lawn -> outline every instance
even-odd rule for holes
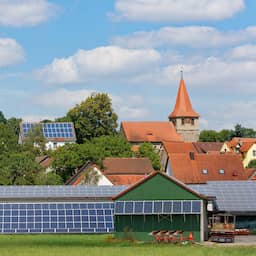
[[[149,256],[153,255],[160,256],[180,255],[185,256],[187,255],[192,256],[224,256],[228,255],[237,256],[256,255],[256,247],[245,247],[241,248],[237,247],[208,247],[196,245],[168,245],[146,244],[140,244],[122,241],[114,241],[110,236],[100,235],[0,235],[0,255],[3,256],[26,256],[53,256],[74,256],[78,255],[91,256],[102,256],[106,255],[109,256],[113,255],[122,256],[130,255],[134,256],[138,256],[142,255]]]

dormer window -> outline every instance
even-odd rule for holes
[[[207,175],[208,174],[208,170],[207,169],[203,169],[202,172],[202,174]]]
[[[219,172],[219,174],[225,174],[225,173],[224,169],[220,169]]]

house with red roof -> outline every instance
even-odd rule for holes
[[[208,181],[247,180],[248,177],[245,171],[239,155],[233,154],[216,153],[214,154],[201,154],[191,151],[189,152],[180,153],[170,152],[168,154],[168,159],[165,171],[168,175],[172,176],[181,181],[187,184],[198,184],[205,183]]]
[[[87,173],[93,169],[94,174],[92,175],[97,175],[98,177],[95,185],[130,185],[135,183],[149,174],[154,171],[150,161],[148,158],[106,158],[103,162],[103,167],[101,168],[95,164],[89,163],[86,164],[75,174],[66,182],[66,185],[75,185],[88,184],[87,177]]]
[[[244,167],[248,167],[249,163],[253,160],[256,160],[256,138],[247,138],[234,137],[232,140],[225,142],[221,150],[221,152],[232,152],[241,156],[243,164]]]

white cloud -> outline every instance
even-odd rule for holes
[[[61,89],[56,91],[48,93],[41,94],[41,95],[37,97],[36,102],[41,105],[47,107],[51,107],[53,108],[58,107],[68,109],[75,106],[77,104],[84,100],[91,95],[94,91],[92,90],[82,90],[72,91],[64,89]]]
[[[29,26],[34,26],[42,23],[46,21],[51,17],[54,16],[57,10],[57,5],[53,4],[46,0],[0,0],[0,26],[12,26],[16,27]]]
[[[244,0],[178,0],[116,0],[115,9],[117,13],[110,15],[117,19],[121,19],[135,21],[154,21],[158,22],[163,21],[176,21],[180,22],[185,21],[192,21],[219,20],[231,17],[240,11],[244,9],[245,5]]]
[[[0,38],[0,67],[2,67],[16,64],[23,61],[25,58],[25,54],[23,49],[14,39],[8,38]]]
[[[122,36],[114,37],[112,41],[115,44],[123,47],[136,48],[153,48],[164,47],[181,46],[185,46],[195,48],[213,48],[225,46],[235,45],[246,42],[252,40],[256,41],[256,27],[254,26],[248,27],[244,29],[236,31],[220,31],[213,27],[201,26],[188,26],[184,27],[165,27],[158,30],[136,32],[126,36]]]
[[[88,97],[95,91],[91,90],[76,90],[72,91],[72,90],[61,89],[56,91],[42,94],[35,97],[37,99],[31,100],[35,102],[34,103],[43,107],[52,108],[58,108],[63,109],[63,113],[67,111],[71,108],[85,100]],[[109,95],[112,100],[113,107],[120,119],[130,120],[143,118],[148,116],[149,112],[144,105],[144,101],[143,97],[136,95],[131,95],[123,96],[110,94],[112,95]],[[29,116],[25,118],[30,118],[33,120],[39,120],[46,119],[46,117]]]
[[[53,120],[57,117],[52,116],[42,115],[26,115],[22,117],[23,122],[40,122],[44,120]]]
[[[114,46],[106,46],[87,51],[83,50],[79,50],[72,56],[60,59],[56,59],[50,64],[36,71],[35,74],[36,78],[51,84],[58,84],[73,83],[86,82],[99,79],[99,78],[128,77],[133,74],[133,75],[143,71],[147,71],[151,67],[157,65],[161,58],[161,56],[157,51],[150,49],[126,49]]]
[[[126,96],[127,97],[122,96],[110,95],[112,99],[113,103],[113,107],[117,113],[119,117],[119,119],[124,120],[137,120],[142,119],[148,117],[150,113],[148,109],[144,106],[144,101],[143,97],[138,95]]]
[[[235,124],[242,124],[242,126],[255,129],[256,125],[256,120],[253,118],[256,114],[256,101],[245,101],[239,100],[241,101],[226,102],[222,102],[222,104],[216,104],[214,108],[207,108],[210,109],[206,112],[207,124],[208,125],[204,125],[204,120],[201,128],[206,129],[214,129],[218,130],[225,129],[234,129]]]
[[[245,59],[250,60],[248,59],[255,60],[256,58],[256,44],[252,45],[253,44],[246,44],[248,45],[244,45],[238,46],[234,48],[230,51],[230,57],[236,59]]]

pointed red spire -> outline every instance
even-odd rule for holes
[[[184,117],[193,117],[198,118],[199,116],[199,114],[195,111],[194,110],[190,101],[190,100],[186,87],[185,83],[183,79],[183,76],[181,76],[181,78],[179,86],[178,94],[176,99],[176,103],[173,111],[169,116],[169,118]]]

